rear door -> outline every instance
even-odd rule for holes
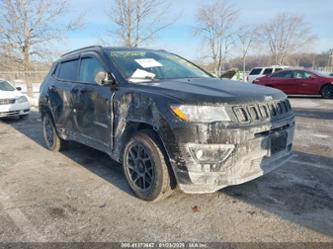
[[[102,149],[109,148],[111,140],[111,132],[112,128],[111,119],[111,102],[112,90],[110,86],[101,86],[96,84],[95,79],[96,74],[101,71],[108,72],[103,62],[98,55],[92,53],[88,53],[81,56],[80,62],[78,82],[72,90],[72,94],[75,101],[74,125],[77,132],[84,141],[87,144],[98,149]]]
[[[293,81],[293,76],[292,71],[281,71],[271,75],[271,81],[270,83],[273,88],[276,88],[288,94],[290,94],[292,81]]]
[[[56,126],[56,127],[69,135],[73,130],[72,107],[71,90],[74,82],[77,81],[78,71],[79,57],[73,57],[73,58],[63,61],[56,65],[49,82],[48,87],[48,94],[50,106]]]

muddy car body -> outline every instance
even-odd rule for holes
[[[43,120],[43,130],[47,148],[54,150],[60,150],[65,140],[73,140],[105,152],[115,160],[123,164],[125,175],[133,191],[141,198],[147,200],[156,200],[168,195],[176,185],[185,193],[210,193],[230,185],[240,184],[269,172],[282,164],[291,157],[291,151],[294,129],[294,114],[285,94],[280,91],[264,87],[216,79],[196,66],[176,55],[162,51],[138,49],[90,47],[68,53],[55,63],[41,87],[40,110]],[[86,70],[87,65],[95,65],[95,70]],[[176,77],[162,77],[162,72]],[[86,58],[93,58],[95,62],[87,63]],[[90,78],[89,82],[82,82],[83,77]]]

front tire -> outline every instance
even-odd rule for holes
[[[28,118],[29,114],[24,114],[26,115],[20,115],[19,118],[20,120],[24,120]]]
[[[47,148],[48,149],[52,151],[57,152],[61,151],[64,147],[65,141],[60,138],[57,133],[55,127],[51,118],[47,113],[46,115],[44,115],[42,120],[43,126],[43,135],[45,144]]]
[[[321,96],[326,99],[330,99],[333,98],[333,85],[328,85],[324,86],[321,90]]]
[[[157,138],[153,132],[139,132],[133,137],[128,142],[124,149],[123,158],[123,170],[128,183],[135,195],[146,201],[157,201],[168,197],[172,192],[171,182],[167,164],[160,144]]]

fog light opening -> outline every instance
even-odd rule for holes
[[[235,147],[234,145],[224,144],[189,144],[189,149],[192,156],[197,162],[202,163],[214,163],[212,164],[220,163],[224,162],[230,156],[233,151]]]

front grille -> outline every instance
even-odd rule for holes
[[[234,107],[233,109],[234,113],[236,116],[239,122],[243,122],[242,123],[250,121],[249,118],[249,116],[243,107]]]
[[[270,116],[269,109],[267,105],[260,104],[259,107],[260,113],[262,117],[262,118],[266,119]]]
[[[291,107],[289,101],[290,100],[283,100],[281,101],[273,101],[263,104],[250,105],[240,106],[233,107],[233,111],[235,116],[238,121],[242,123],[259,121],[270,119],[273,119],[286,114],[290,112],[291,111]]]
[[[11,111],[7,112],[0,112],[0,117],[4,117],[13,116],[19,115],[20,112],[18,111]]]
[[[15,99],[0,99],[0,105],[5,105],[14,104],[15,103]]]
[[[249,106],[248,109],[248,111],[252,120],[260,120],[260,117],[259,112],[256,106]]]

